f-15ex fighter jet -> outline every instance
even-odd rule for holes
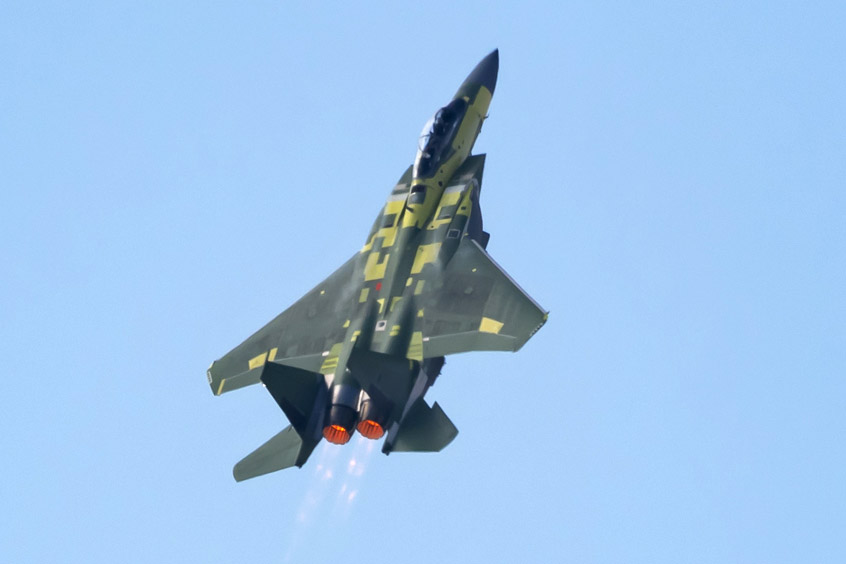
[[[459,432],[437,404],[430,406],[423,399],[442,369],[445,355],[480,350],[516,351],[546,322],[547,314],[485,252],[490,235],[483,230],[479,199],[485,155],[469,156],[491,103],[498,72],[498,53],[496,49],[481,61],[462,84],[453,98],[424,125],[415,162],[404,172],[375,221],[362,249],[301,299],[212,365],[206,374],[214,395],[262,382],[289,420],[291,424],[234,466],[234,478],[239,481],[304,463],[322,438],[342,446],[357,432],[369,439],[385,438],[382,450],[385,454],[398,451],[435,452],[449,444]]]

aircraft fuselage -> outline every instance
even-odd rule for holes
[[[438,452],[459,433],[437,403],[430,405],[422,398],[440,373],[446,355],[481,350],[517,351],[545,322],[548,314],[486,253],[488,234],[483,230],[479,197],[486,155],[470,155],[489,108],[498,75],[498,51],[493,51],[476,66],[449,102],[427,121],[419,138],[416,158],[393,188],[360,251],[307,294],[217,361],[207,371],[209,384],[216,395],[262,382],[292,424],[238,463],[233,471],[237,481],[292,466],[302,466],[321,439],[344,445],[356,431],[368,439],[379,439],[387,432],[382,451]]]

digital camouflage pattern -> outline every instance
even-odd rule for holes
[[[217,395],[262,381],[292,424],[237,464],[233,473],[238,481],[296,465],[301,467],[322,438],[342,444],[357,430],[369,438],[378,438],[387,431],[382,451],[439,451],[455,437],[458,431],[436,403],[430,407],[422,398],[439,374],[446,355],[479,350],[517,351],[545,322],[548,315],[485,252],[489,236],[483,229],[479,198],[486,155],[469,156],[493,96],[498,70],[498,54],[496,49],[478,64],[450,102],[426,123],[415,162],[400,178],[377,217],[362,249],[310,292],[212,365],[206,374],[213,393]]]

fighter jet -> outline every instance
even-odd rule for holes
[[[430,406],[423,398],[442,370],[445,355],[474,351],[517,351],[546,321],[548,314],[485,252],[490,236],[483,228],[479,198],[486,155],[470,155],[487,114],[498,76],[498,50],[494,50],[475,67],[450,101],[427,121],[419,137],[416,157],[394,187],[374,223],[363,247],[324,281],[234,349],[212,364],[206,374],[214,395],[262,382],[291,424],[235,465],[233,473],[237,482],[293,466],[302,467],[322,438],[339,446],[349,442],[355,432],[373,441],[385,437],[381,452],[437,452],[449,444],[459,432],[437,403]]]

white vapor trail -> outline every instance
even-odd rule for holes
[[[318,448],[313,459],[309,461],[313,468],[309,483],[297,509],[295,523],[290,532],[288,546],[282,562],[292,562],[297,549],[310,532],[317,519],[331,520],[334,527],[349,519],[354,502],[359,496],[367,463],[371,456],[376,442],[357,435],[350,445],[338,446],[323,442]],[[330,497],[335,499],[329,512],[324,510]]]

